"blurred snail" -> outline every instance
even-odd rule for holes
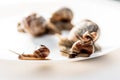
[[[58,29],[55,25],[48,21],[46,27],[46,34],[61,34],[62,33],[61,30]]]
[[[73,18],[73,13],[72,10],[70,10],[69,8],[62,8],[58,10],[55,13],[53,13],[52,17],[50,18],[49,24],[48,24],[48,28],[51,28],[52,25],[52,28],[55,28],[55,30],[53,32],[57,32],[57,33],[60,33],[62,30],[71,30],[73,27],[72,23],[71,22]],[[59,32],[60,31],[60,32]]]
[[[86,41],[90,41],[90,39],[91,37],[94,42],[99,38],[100,34],[100,30],[97,24],[91,21],[91,20],[86,19],[82,21],[81,21],[78,27],[74,27],[70,32],[69,36],[68,37],[69,40],[74,41],[74,42],[78,40],[79,39],[75,36],[77,35],[82,39],[85,41],[86,39]]]
[[[23,19],[21,22],[19,22],[17,27],[19,32],[25,32],[29,33],[34,36],[44,35],[43,34],[45,33],[46,29],[45,28],[46,24],[46,20],[43,18],[45,17],[39,16],[35,13],[33,13]]]
[[[47,58],[50,53],[50,51],[45,45],[41,45],[40,48],[34,51],[33,54],[20,54],[15,52],[11,50],[10,51],[19,55],[18,58],[21,60],[49,60]]]
[[[59,38],[58,46],[59,44],[60,51],[63,56],[64,56],[68,55],[69,51],[69,50],[72,46],[74,42],[67,39],[67,37],[63,37],[62,35],[58,34],[55,35]]]
[[[30,35],[37,37],[35,36],[39,36],[45,34],[54,34],[56,33],[61,34],[61,31],[64,30],[70,30],[74,27],[73,26],[71,22],[73,18],[73,14],[71,10],[68,8],[62,8],[60,9],[53,14],[49,21],[46,21],[44,17],[37,15],[39,14],[33,13],[26,17],[20,22],[18,23],[17,28],[19,32],[26,32],[32,34]]]
[[[68,58],[79,57],[77,56],[83,57],[87,57],[89,56],[97,50],[99,48],[96,48],[95,44],[94,44],[97,39],[99,38],[100,32],[99,27],[93,22],[89,20],[85,20],[81,21],[81,22],[79,27],[74,27],[70,32],[69,36],[65,38],[60,37],[60,36],[59,34],[60,42],[59,40],[60,51],[64,54],[68,56],[70,57]]]
[[[83,42],[80,40],[79,40],[75,42],[72,46],[70,50],[71,51],[69,55],[69,58],[82,57],[88,57],[93,53],[94,53],[95,50],[94,45],[92,41],[88,42]]]

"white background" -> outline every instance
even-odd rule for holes
[[[0,48],[2,52],[6,47],[15,46],[15,41],[13,45],[13,42],[11,38],[10,40],[11,36],[8,33],[11,29],[9,25],[11,25],[15,26],[17,24],[12,24],[13,20],[16,23],[19,19],[14,18],[20,16],[20,17],[30,13],[31,12],[36,12],[40,13],[47,18],[49,18],[53,11],[58,9],[58,8],[62,6],[67,6],[74,10],[75,15],[73,23],[78,24],[80,20],[87,18],[92,20],[94,21],[100,26],[101,30],[101,35],[102,35],[100,39],[102,40],[101,44],[113,46],[119,46],[120,44],[120,36],[119,38],[120,30],[119,31],[120,23],[120,1],[108,0],[56,0],[46,0],[42,1],[32,0],[9,0],[1,0],[0,3],[0,14],[1,20],[0,18],[1,24],[0,29],[1,35],[0,33],[1,38],[0,43]],[[0,80],[32,80],[39,79],[37,80],[44,79],[51,80],[55,79],[59,79],[59,80],[63,79],[78,80],[119,80],[120,78],[120,51],[118,48],[117,50],[110,52],[110,54],[97,58],[89,60],[84,61],[70,62],[47,62],[49,63],[43,62],[34,62],[20,61],[22,62],[16,61],[4,60],[0,60]],[[15,34],[11,32],[11,35],[12,33],[15,37]]]

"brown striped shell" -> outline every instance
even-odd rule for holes
[[[45,45],[41,45],[39,49],[35,50],[33,54],[37,57],[45,58],[49,55],[50,51]]]
[[[18,27],[17,25],[18,31],[22,32],[20,31],[29,33],[34,36],[38,36],[44,34],[45,32],[46,21],[42,16],[38,16],[36,13],[32,13],[34,14],[31,14],[25,18],[24,18],[22,22],[18,23]]]
[[[33,54],[23,54],[19,55],[19,59],[24,60],[45,60],[46,58],[46,56],[47,58],[50,53],[50,51],[46,46],[42,45],[41,45],[39,49],[35,50]]]
[[[87,42],[83,42],[79,40],[75,42],[72,46],[71,50],[69,51],[71,51],[69,55],[69,58],[82,57],[89,57],[93,52],[94,54],[94,46],[92,41],[90,42],[85,43]]]

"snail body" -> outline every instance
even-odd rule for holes
[[[46,56],[47,58],[50,53],[50,51],[46,46],[42,45],[41,44],[40,48],[34,51],[33,54],[23,54],[19,55],[19,57],[18,58],[22,60],[46,60]]]

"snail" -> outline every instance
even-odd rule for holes
[[[89,56],[97,50],[98,50],[97,46],[94,44],[97,40],[98,39],[100,34],[100,30],[97,24],[91,21],[86,19],[86,20],[81,21],[80,25],[79,27],[75,27],[71,30],[69,36],[65,38],[64,39],[61,35],[61,38],[59,34],[59,38],[60,40],[59,42],[60,50],[62,53],[63,54],[69,56],[69,58],[77,57],[78,56],[83,57],[87,57]],[[83,50],[83,54],[82,52]]]
[[[88,41],[90,40],[90,36],[94,42],[97,41],[98,37],[99,39],[100,34],[100,30],[97,24],[90,20],[86,19],[84,20],[82,20],[79,25],[78,27],[74,27],[70,32],[69,36],[68,37],[69,40],[74,41],[74,42],[78,40],[78,37],[77,39],[76,35],[80,36],[81,39]]]
[[[45,45],[41,45],[40,48],[34,51],[33,54],[23,54],[25,53],[21,54],[17,53],[11,50],[10,51],[17,54],[18,56],[19,54],[18,58],[21,60],[49,60],[47,58],[50,53],[50,51]]]
[[[35,13],[33,13],[23,19],[20,23],[19,21],[17,28],[19,32],[25,32],[29,33],[34,36],[44,35],[43,34],[45,33],[46,29],[45,30],[46,23],[46,19],[45,21],[44,17],[40,16]]]
[[[65,8],[62,8],[53,13],[53,14],[49,21],[48,27],[48,29],[50,25],[51,26],[55,28],[55,31],[56,29],[55,33],[57,31],[58,33],[61,33],[59,32],[58,31],[59,30],[60,31],[65,30],[71,30],[73,28],[73,24],[71,22],[73,18],[73,13],[71,9],[67,8],[63,7]]]
[[[81,57],[89,57],[93,52],[94,54],[95,49],[94,42],[92,40],[88,42],[80,40],[79,40],[75,42],[72,46],[70,50],[70,53],[68,57],[70,58]]]

